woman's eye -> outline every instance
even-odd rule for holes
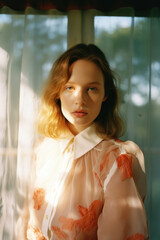
[[[64,89],[68,90],[72,90],[74,88],[71,86],[66,86],[66,88]]]
[[[96,88],[95,87],[92,87],[88,88],[88,91],[96,91]]]

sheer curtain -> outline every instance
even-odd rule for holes
[[[67,47],[67,17],[56,11],[48,11],[46,15],[40,14],[34,10],[29,8],[22,15],[8,9],[2,9],[0,17],[0,167],[0,239],[10,240],[14,238],[15,221],[23,206],[24,200],[27,194],[27,183],[30,176],[30,168],[32,157],[32,151],[34,143],[37,137],[36,135],[35,120],[42,87],[43,88],[44,82],[52,63]],[[7,12],[7,14],[2,14]]]
[[[48,73],[54,60],[64,51],[69,47],[80,42],[91,43],[96,43],[105,53],[112,67],[118,73],[118,84],[121,95],[121,113],[127,125],[126,133],[122,138],[133,140],[141,147],[145,154],[148,190],[148,195],[146,201],[146,207],[150,230],[151,240],[160,239],[159,227],[160,213],[157,211],[160,200],[159,181],[160,159],[159,129],[160,113],[159,109],[160,105],[160,50],[159,46],[160,38],[160,16],[158,8],[153,9],[148,17],[140,17],[136,16],[132,8],[118,10],[107,15],[101,12],[93,10],[79,11],[81,10],[73,10],[63,14],[55,10],[43,11],[36,11],[31,8],[27,8],[23,14],[5,7],[0,10],[0,239],[6,240],[10,240],[14,239],[14,230],[16,220],[23,206],[24,200],[27,195],[27,184],[30,177],[30,167],[32,162],[33,146],[38,136],[36,131],[35,122],[38,107],[41,93]]]

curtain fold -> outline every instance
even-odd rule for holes
[[[159,136],[160,132],[159,128],[160,114],[160,50],[159,46],[160,38],[160,12],[158,8],[153,8],[150,12],[150,17],[135,17],[136,11],[134,8],[123,8],[114,12],[114,17],[108,16],[104,16],[104,12],[89,10],[82,11],[78,10],[74,10],[64,13],[51,9],[48,11],[39,11],[29,7],[22,13],[14,11],[7,7],[0,8],[0,239],[7,240],[13,240],[16,221],[23,208],[24,201],[27,197],[28,182],[33,154],[33,147],[38,137],[36,130],[35,124],[41,93],[47,76],[53,62],[59,55],[67,49],[67,45],[71,46],[79,42],[95,42],[105,53],[113,69],[120,75],[119,84],[122,99],[121,106],[121,112],[125,119],[128,126],[126,134],[123,138],[128,138],[134,141],[141,147],[145,154],[148,189],[148,195],[146,201],[146,206],[149,223],[151,240],[160,239],[159,226],[160,214],[157,210],[159,206],[160,198],[159,188],[160,154]],[[73,31],[77,26],[77,34]],[[78,19],[74,20],[77,15],[78,12]],[[99,18],[103,15],[103,19]],[[123,17],[125,15],[129,17]]]
[[[0,130],[1,134],[0,139],[0,148],[1,152],[0,156],[1,174],[1,194],[1,198],[0,202],[1,206],[0,231],[0,235],[1,239],[4,239],[3,233],[7,233],[5,235],[8,239],[12,239],[14,234],[14,223],[13,219],[14,217],[15,195],[16,187],[17,157],[18,140],[19,118],[19,107],[20,85],[21,62],[22,58],[22,48],[20,49],[17,47],[18,37],[14,32],[16,21],[15,17],[8,16],[4,25],[3,33],[1,33],[0,38],[1,45],[0,46],[0,87],[0,103],[1,107]],[[21,33],[22,40],[23,43],[23,38]],[[21,28],[20,31],[24,29]]]

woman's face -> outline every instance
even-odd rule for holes
[[[104,79],[103,74],[100,68],[94,63],[90,61],[82,59],[83,60],[78,60],[72,64],[71,69],[71,75],[68,81],[62,88],[60,94],[61,110],[68,123],[68,126],[71,131],[75,135],[86,128],[90,126],[99,114],[101,109],[102,102],[105,101]]]

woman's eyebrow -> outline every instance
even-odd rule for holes
[[[92,82],[88,83],[89,84],[91,84],[100,85],[101,83],[97,81]]]
[[[100,85],[101,83],[97,81],[93,81],[95,82],[90,82],[86,84],[88,85],[92,85],[90,84],[96,85]],[[76,84],[78,83],[71,81],[69,81],[65,84]]]

